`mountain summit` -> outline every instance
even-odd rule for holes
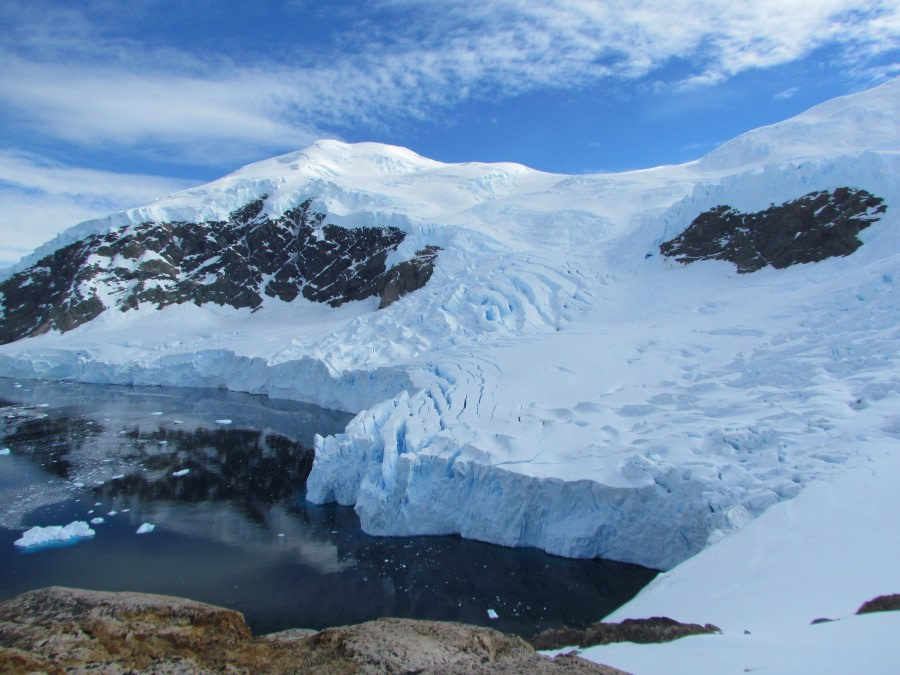
[[[219,387],[303,400],[358,413],[344,433],[319,439],[307,493],[310,501],[355,504],[365,530],[379,534],[456,533],[509,546],[534,546],[565,556],[602,556],[668,569],[817,481],[873,456],[879,443],[896,437],[898,343],[896,279],[900,278],[900,242],[896,211],[900,198],[900,79],[820,105],[788,121],[743,134],[694,163],[624,173],[568,176],[540,172],[515,164],[444,164],[392,146],[321,141],[304,150],[247,166],[216,181],[70,230],[26,258],[0,284],[0,375],[100,382]]]

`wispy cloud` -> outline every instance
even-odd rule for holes
[[[791,98],[799,92],[799,88],[795,87],[790,87],[774,95],[774,98],[778,100],[786,100]]]
[[[202,53],[139,41],[135,36],[98,35],[91,14],[53,3],[5,16],[12,24],[0,58],[0,101],[16,123],[32,131],[89,147],[106,143],[209,165],[299,147],[322,135],[339,135],[348,128],[388,126],[428,115],[471,97],[506,97],[543,88],[563,90],[598,82],[661,77],[666,64],[676,60],[690,65],[677,84],[705,87],[750,69],[766,68],[796,60],[825,45],[846,47],[847,68],[860,68],[863,61],[899,48],[900,6],[883,0],[762,0],[743,4],[725,0],[664,0],[588,2],[581,0],[494,0],[489,3],[464,0],[450,4],[419,0],[382,0],[370,5],[376,15],[346,24],[338,48],[315,55],[299,50],[278,55]],[[130,11],[139,12],[144,3],[136,3]]]
[[[146,175],[117,173],[66,166],[36,155],[9,151],[0,151],[0,211],[3,215],[0,221],[0,267],[11,264],[69,226],[93,218],[99,217],[159,198],[190,186],[195,182]]]

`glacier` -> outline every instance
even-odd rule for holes
[[[824,103],[790,120],[741,135],[693,163],[615,174],[555,175],[514,164],[444,164],[392,146],[321,141],[304,150],[245,167],[219,180],[104,219],[77,225],[25,258],[9,274],[88,234],[153,220],[216,220],[266,193],[265,212],[275,216],[308,199],[341,227],[391,225],[407,233],[388,266],[431,244],[442,248],[429,284],[380,311],[375,298],[332,308],[299,298],[289,304],[270,297],[257,311],[207,304],[111,311],[67,333],[52,332],[0,346],[0,376],[104,383],[215,387],[304,401],[357,414],[343,434],[316,438],[316,460],[306,488],[309,501],[353,504],[367,533],[391,535],[451,533],[509,546],[534,546],[565,557],[601,556],[668,570],[815,483],[872,460],[871,448],[897,443],[900,337],[896,280],[900,279],[900,238],[895,210],[900,202],[900,78],[877,88]],[[660,255],[658,247],[706,210],[724,204],[746,212],[844,186],[865,189],[886,201],[885,216],[859,235],[864,244],[850,256],[740,276],[728,262],[706,261],[684,266]]]

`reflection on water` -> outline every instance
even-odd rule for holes
[[[256,633],[292,627],[325,627],[385,616],[462,620],[528,635],[546,627],[564,624],[579,626],[596,620],[629,599],[654,576],[651,570],[599,560],[566,560],[531,549],[509,549],[451,537],[383,538],[364,535],[352,508],[307,505],[302,488],[311,468],[313,435],[340,432],[351,416],[303,404],[219,391],[0,381],[0,448],[10,447],[10,456],[0,457],[0,559],[7,573],[0,578],[0,598],[52,584],[101,589],[168,593],[240,609]],[[96,519],[96,536],[69,547],[22,553],[11,544],[26,527]],[[134,534],[143,521],[157,525],[152,535]],[[498,621],[487,618],[488,607],[500,614]]]

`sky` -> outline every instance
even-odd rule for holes
[[[321,138],[396,144],[439,161],[509,161],[557,173],[611,172],[691,161],[740,133],[787,118],[829,98],[866,89],[900,74],[900,5],[894,0],[395,0],[30,0],[0,2],[0,267],[10,264],[67,227],[218,178],[241,166],[304,147]]]

